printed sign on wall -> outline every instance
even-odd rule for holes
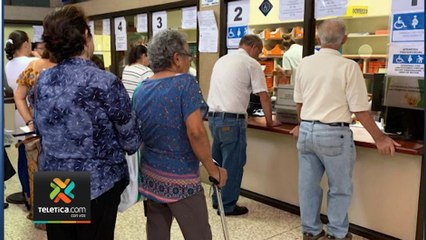
[[[415,42],[424,41],[424,24],[425,26],[424,12],[412,12],[408,13],[396,13],[392,15],[391,42]]]
[[[388,74],[392,76],[400,76],[423,77],[424,75],[424,49],[423,45],[415,44],[391,44],[389,48]]]
[[[167,12],[165,11],[162,11],[158,12],[154,12],[152,15],[152,23],[153,35],[154,35],[161,30],[167,29]]]
[[[239,43],[242,37],[248,33],[248,29],[247,25],[249,20],[249,0],[242,0],[238,1],[228,2],[227,28],[227,48],[238,48]]]
[[[127,51],[127,25],[126,21],[124,17],[119,17],[114,19],[115,39],[116,50],[119,51]]]

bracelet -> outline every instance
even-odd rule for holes
[[[26,126],[28,126],[33,123],[33,120],[32,119],[26,122]]]

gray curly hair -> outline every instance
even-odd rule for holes
[[[159,31],[152,39],[148,45],[148,54],[150,65],[154,73],[162,71],[172,66],[172,60],[174,53],[182,53],[186,52],[185,48],[184,48],[187,43],[184,35],[179,32],[175,30],[168,29]]]

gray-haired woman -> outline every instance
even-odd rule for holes
[[[137,117],[140,121],[139,130],[142,135],[144,147],[142,151],[141,170],[142,185],[139,191],[148,199],[146,204],[147,226],[147,239],[170,239],[170,228],[173,217],[177,220],[185,239],[189,240],[193,239],[200,240],[212,239],[211,229],[208,220],[206,201],[199,177],[199,161],[203,164],[209,175],[213,177],[219,181],[219,187],[224,186],[227,178],[227,174],[225,169],[215,166],[211,158],[210,145],[202,119],[200,109],[204,104],[200,89],[193,76],[187,74],[192,58],[186,41],[183,35],[174,30],[162,30],[155,35],[148,47],[148,55],[154,75],[141,83],[134,95],[134,106]]]

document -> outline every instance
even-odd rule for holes
[[[206,11],[201,11],[198,13],[199,29],[199,52],[218,52],[218,29],[216,21],[213,10],[208,10]]]

